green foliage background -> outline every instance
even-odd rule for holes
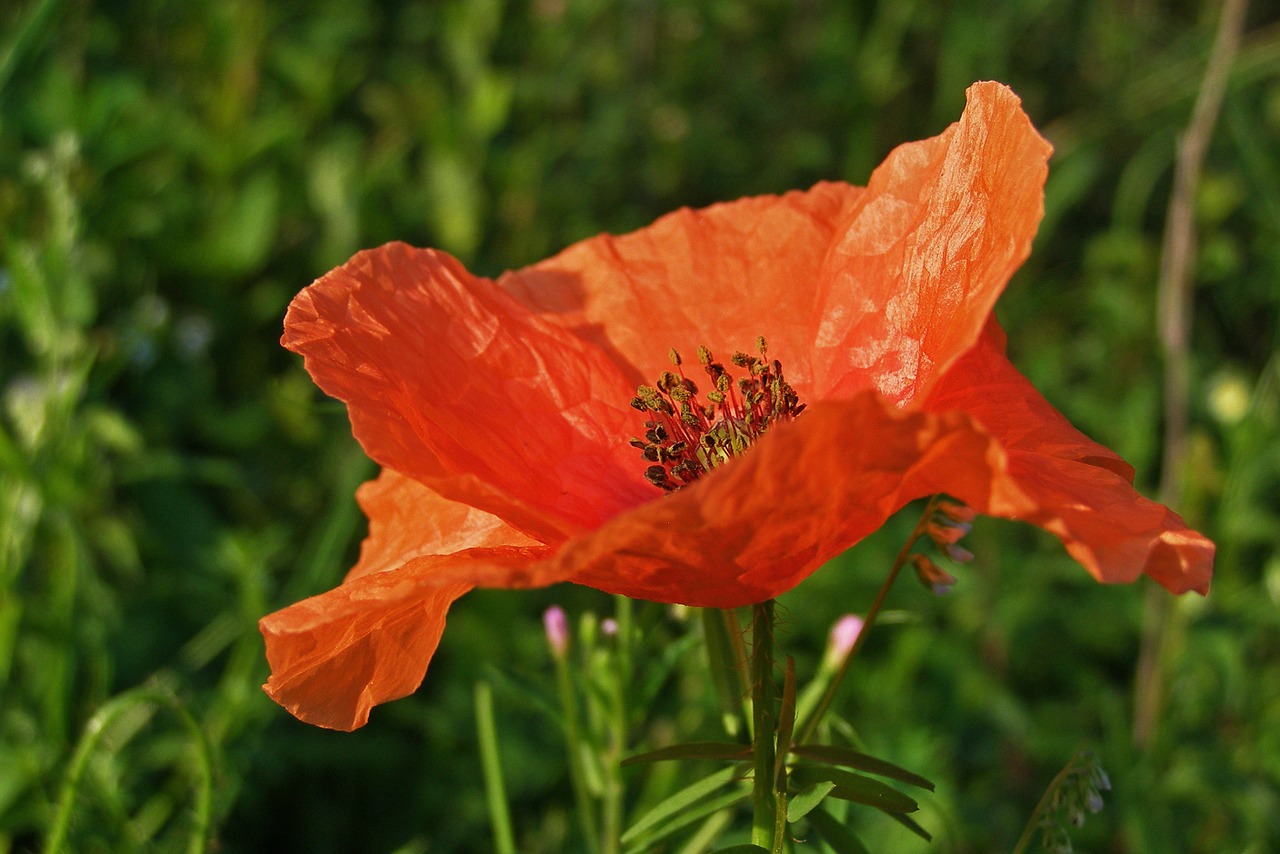
[[[221,851],[483,851],[491,849],[472,721],[472,682],[497,667],[503,754],[521,851],[576,850],[561,738],[531,692],[512,686],[553,682],[538,615],[552,601],[577,614],[610,612],[613,602],[586,589],[473,593],[458,606],[425,687],[350,736],[306,728],[266,700],[258,616],[335,584],[352,560],[363,526],[351,492],[373,470],[351,439],[345,417],[275,342],[293,293],[356,250],[395,238],[446,249],[486,275],[527,264],[597,231],[629,231],[674,208],[842,179],[861,183],[893,144],[934,134],[959,115],[966,85],[988,77],[1010,83],[1056,149],[1037,250],[1000,305],[1015,361],[1077,425],[1131,460],[1148,495],[1158,481],[1162,423],[1155,285],[1176,137],[1187,122],[1212,37],[1218,4],[1050,0],[922,2],[499,0],[219,0],[18,0],[0,8],[0,852],[40,850],[61,796],[71,792],[70,851],[180,850],[194,834],[201,738],[211,760],[213,838]],[[1267,851],[1280,849],[1280,400],[1280,29],[1273,9],[1251,14],[1199,191],[1191,434],[1181,511],[1220,544],[1213,595],[1175,601],[1160,658],[1164,709],[1147,748],[1132,744],[1134,662],[1141,639],[1144,588],[1095,585],[1045,533],[983,520],[969,539],[978,559],[943,600],[905,583],[891,597],[897,621],[876,629],[840,709],[876,753],[936,778],[940,788],[920,812],[938,851],[1008,851],[1047,782],[1081,743],[1093,747],[1115,783],[1106,808],[1075,837],[1084,851]],[[808,674],[837,615],[865,609],[912,520],[899,520],[784,599],[784,643]],[[670,732],[705,733],[714,724],[693,650],[633,734],[638,745]],[[927,850],[897,826],[869,815],[857,827],[880,850]],[[683,632],[679,618],[656,606],[641,609],[653,657]],[[85,759],[74,791],[63,785],[87,722],[123,694]]]

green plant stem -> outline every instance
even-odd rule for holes
[[[615,611],[618,628],[616,638],[616,666],[611,673],[609,729],[610,733],[609,754],[604,763],[604,787],[602,809],[602,827],[601,848],[602,854],[614,854],[618,851],[621,833],[623,788],[620,762],[626,747],[627,719],[627,696],[626,689],[631,677],[631,651],[632,599],[618,595]]]
[[[486,681],[476,681],[474,691],[476,724],[488,810],[497,854],[515,854],[514,840],[506,797],[494,718],[491,687]]]
[[[1051,802],[1054,792],[1073,770],[1082,754],[1082,750],[1078,750],[1051,781],[1037,804],[1016,844],[1012,854],[1022,854],[1034,835],[1035,831],[1039,826],[1041,818]]]
[[[558,688],[563,716],[570,780],[574,793],[580,825],[588,851],[600,854],[600,838],[598,834],[598,825],[588,787],[576,694],[574,690],[567,655],[554,655]]]
[[[774,783],[776,713],[776,686],[773,676],[773,639],[774,601],[771,599],[753,606],[752,627],[751,669],[753,680],[753,738],[754,766],[752,843],[771,851],[775,850],[777,815],[777,802]]]
[[[940,499],[935,495],[927,503],[916,525],[899,552],[864,619],[864,624],[852,647],[832,679],[815,710],[806,720],[795,739],[795,744],[803,744],[809,741],[832,704],[853,659],[864,643],[882,608],[889,591],[908,559],[915,544],[924,533],[927,524],[934,512]]]
[[[210,824],[213,781],[211,750],[204,733],[195,719],[177,698],[163,689],[147,686],[129,690],[104,703],[87,723],[60,788],[55,812],[46,837],[44,851],[54,854],[67,850],[66,839],[75,798],[92,752],[115,721],[138,706],[147,704],[170,710],[188,732],[195,747],[195,801],[193,811],[194,826],[188,850],[194,854],[206,851]]]

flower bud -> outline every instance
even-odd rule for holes
[[[849,655],[857,639],[864,627],[864,619],[854,614],[846,614],[834,623],[830,632],[828,646],[825,658],[828,665],[832,667],[839,667]]]
[[[976,512],[969,506],[953,502],[945,501],[940,501],[936,507],[936,511],[950,521],[954,523],[969,523],[975,518]]]
[[[958,580],[940,568],[927,556],[920,554],[910,556],[918,578],[922,584],[936,595],[940,596],[949,593]]]
[[[568,630],[566,617],[564,611],[558,606],[552,606],[545,611],[543,616],[544,628],[553,654],[558,658],[564,658],[567,652],[568,644]]]

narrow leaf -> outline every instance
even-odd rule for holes
[[[791,798],[787,808],[787,821],[795,822],[802,818],[820,804],[836,786],[832,781],[821,781],[806,788]]]
[[[639,854],[650,849],[691,825],[747,799],[751,790],[744,788],[740,791],[728,792],[705,801],[680,813],[650,832],[640,834],[631,843],[626,843],[625,854]]]
[[[818,765],[802,764],[792,770],[792,778],[800,785],[806,786],[823,781],[831,781],[835,786],[829,794],[838,798],[868,805],[887,812],[912,812],[919,808],[915,800],[882,782],[872,778],[835,768]]]
[[[770,854],[767,848],[753,844],[741,844],[719,849],[709,853],[712,854],[758,854],[758,852],[764,852],[764,854]]]
[[[715,813],[706,818],[695,832],[685,840],[683,845],[676,854],[704,854],[709,851],[710,847],[733,821],[733,810],[726,809]]]
[[[851,830],[843,825],[828,813],[819,808],[810,813],[809,818],[810,823],[827,844],[839,854],[871,854],[866,847]]]
[[[902,813],[888,812],[887,815],[902,824],[914,833],[920,836],[927,841],[932,841],[932,835],[908,815]]]
[[[656,697],[686,653],[697,644],[699,639],[696,634],[690,633],[665,646],[662,653],[656,662],[652,662],[643,669],[646,676],[638,695],[637,708],[651,708]]]
[[[735,685],[739,666],[724,616],[719,609],[702,609],[701,613],[711,676],[726,732],[732,737],[742,729],[740,695]]]
[[[690,742],[670,746],[651,751],[633,755],[622,760],[621,765],[671,760],[716,760],[741,761],[751,759],[751,746],[724,742]]]
[[[626,844],[657,824],[680,812],[698,800],[726,785],[739,776],[739,770],[736,766],[721,770],[690,785],[660,802],[637,820],[623,835],[621,841]]]
[[[934,783],[926,778],[883,760],[850,749],[827,745],[797,745],[792,747],[792,752],[796,755],[822,763],[842,766],[893,779],[933,791],[935,787]]]

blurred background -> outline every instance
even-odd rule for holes
[[[1134,464],[1142,491],[1157,495],[1165,427],[1156,284],[1178,137],[1188,124],[1216,30],[1218,3],[1082,0],[824,3],[813,0],[439,0],[113,0],[8,0],[0,19],[0,851],[39,851],[63,801],[69,851],[184,850],[207,803],[213,849],[224,851],[462,852],[491,850],[473,720],[473,683],[492,681],[519,851],[578,851],[541,611],[559,602],[576,626],[613,613],[613,600],[585,589],[472,593],[458,605],[425,686],[350,735],[300,725],[259,691],[266,674],[257,618],[336,583],[353,561],[365,526],[351,493],[374,469],[353,442],[342,406],[324,398],[277,340],[289,298],[358,249],[395,239],[446,249],[486,276],[541,259],[579,238],[636,228],[673,209],[842,179],[861,184],[894,144],[935,134],[957,118],[972,80],[1006,81],[1056,148],[1036,250],[999,305],[1015,362],[1074,423]],[[1075,838],[1080,851],[1280,851],[1280,362],[1280,13],[1254,2],[1193,201],[1196,236],[1187,436],[1176,508],[1220,545],[1212,595],[1148,601],[1147,585],[1100,587],[1044,532],[982,519],[966,542],[977,557],[945,598],[901,581],[838,706],[874,752],[937,780],[918,817],[936,836],[930,847],[876,813],[855,820],[876,851],[1009,851],[1049,780],[1080,745],[1093,748],[1115,787]],[[700,654],[677,611],[638,605],[639,656],[665,678],[657,701],[633,713],[633,743],[717,734]],[[804,678],[840,613],[865,610],[915,517],[912,510],[782,600],[783,639]],[[672,783],[628,771],[627,783],[654,796]],[[1154,675],[1134,691],[1140,650]],[[1149,726],[1135,742],[1135,710],[1146,708]]]

